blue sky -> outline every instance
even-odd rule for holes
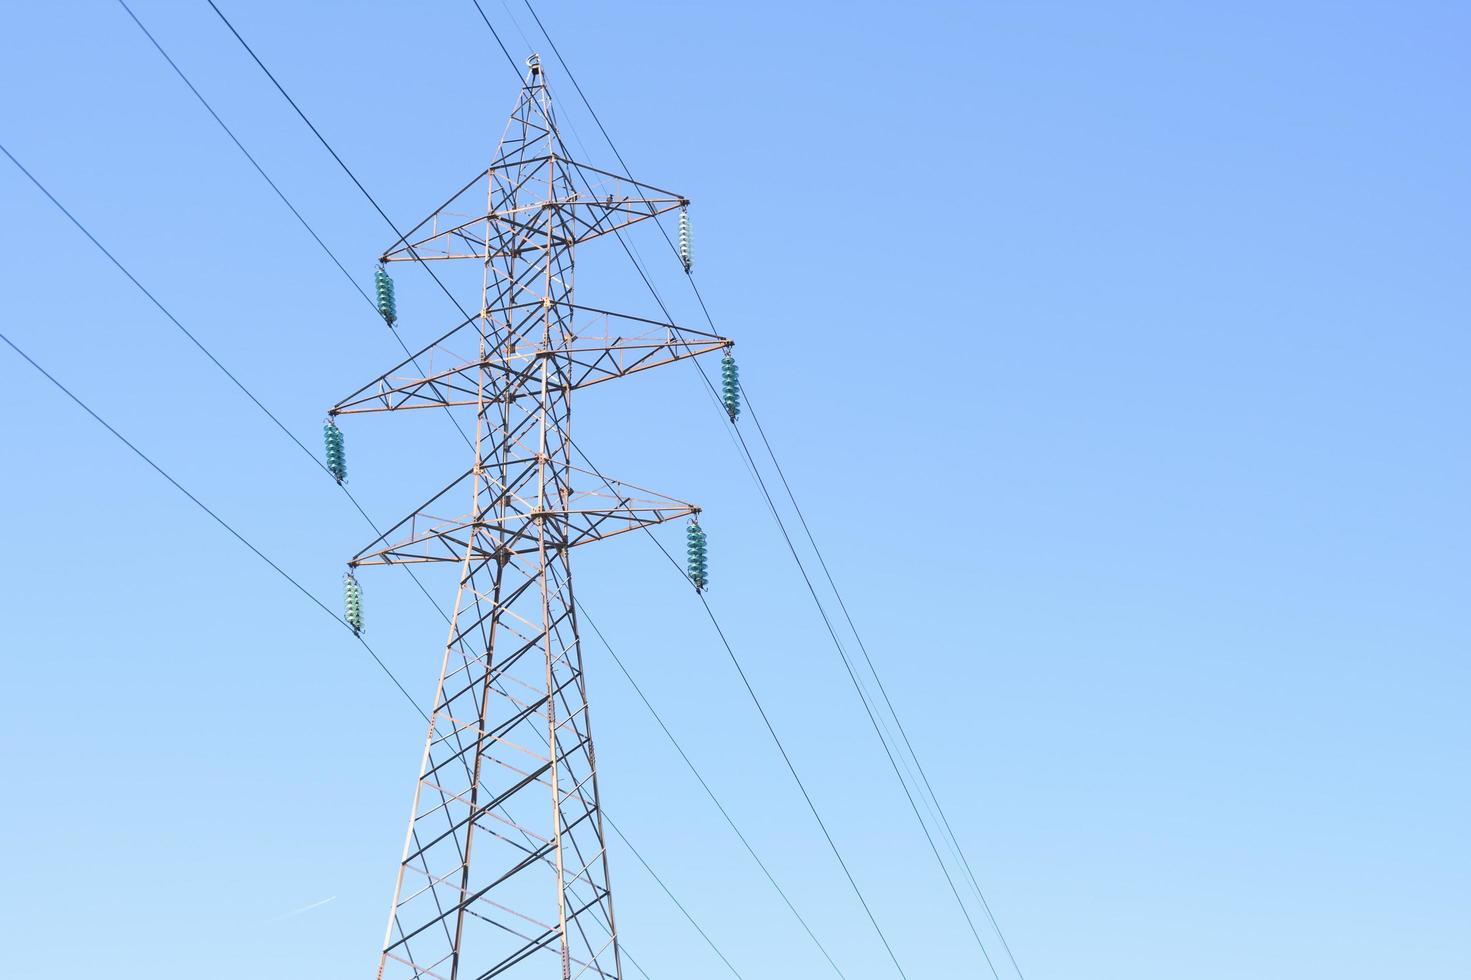
[[[1028,979],[1467,976],[1467,663],[1467,251],[1466,8],[1455,3],[545,4],[537,8],[636,176],[692,197],[700,285],[861,631]],[[0,908],[14,976],[362,978],[375,966],[424,726],[355,642],[3,347],[0,351],[0,487],[10,559],[0,566],[8,883]],[[312,449],[324,408],[396,362],[391,337],[112,0],[10,9],[0,62],[0,140]],[[716,611],[910,978],[988,976],[772,521],[692,372],[676,367],[586,395],[577,438],[605,472],[705,506]],[[336,606],[342,562],[373,537],[338,490],[3,159],[5,332],[325,602]],[[517,84],[469,0],[436,4],[221,4],[396,222],[417,222],[487,162]],[[695,599],[649,543],[630,536],[578,555],[578,595],[851,980],[895,976]],[[744,977],[810,977],[827,969],[594,638],[585,638],[605,805]],[[133,7],[364,286],[391,234],[203,3],[137,0]],[[444,422],[411,414],[345,424],[352,490],[380,523],[396,520],[466,466],[463,445]],[[652,978],[730,974],[616,839],[612,873],[623,940]],[[364,574],[370,642],[421,703],[432,695],[444,627],[407,581]],[[583,301],[645,315],[658,311],[615,242],[578,253]],[[423,343],[448,326],[449,305],[407,269],[397,278],[404,338]],[[676,319],[698,326],[701,311],[656,233],[634,237]],[[613,157],[550,58],[564,122],[597,165]],[[534,28],[521,5],[484,7],[518,58]]]

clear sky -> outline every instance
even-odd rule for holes
[[[537,8],[636,176],[692,198],[699,283],[892,696],[1028,980],[1468,977],[1468,476],[1468,8],[1460,3],[557,3]],[[0,913],[10,977],[364,978],[376,966],[424,725],[355,641],[11,354],[0,347],[0,501],[8,558],[0,567],[6,870]],[[0,49],[0,140],[314,451],[324,408],[395,363],[393,339],[112,0],[7,5]],[[577,437],[605,472],[705,506],[716,611],[911,979],[988,976],[781,539],[693,372],[678,367],[587,393]],[[374,536],[334,486],[2,158],[4,331],[334,609],[343,561]],[[471,3],[220,3],[396,222],[426,215],[487,162],[518,84]],[[579,597],[851,980],[896,977],[692,594],[649,543],[633,535],[578,554]],[[744,978],[833,977],[597,642],[586,643],[605,805]],[[201,0],[135,0],[133,7],[363,285],[392,235]],[[376,520],[391,524],[468,464],[444,420],[414,413],[345,423],[351,488]],[[655,980],[731,975],[617,839],[612,872],[625,945]],[[421,704],[432,696],[444,625],[401,574],[364,573],[369,640]],[[614,241],[578,253],[583,301],[645,315],[658,311]],[[420,344],[450,326],[451,308],[419,272],[399,270],[403,336]],[[699,326],[700,309],[656,233],[633,236],[677,319]],[[565,123],[596,165],[614,159],[543,44]],[[484,7],[519,59],[534,28],[522,5]]]

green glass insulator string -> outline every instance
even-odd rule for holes
[[[325,450],[326,466],[338,484],[342,484],[347,477],[343,434],[335,424],[335,420],[329,418],[323,426]]]
[[[723,404],[732,422],[735,422],[740,413],[740,388],[738,368],[731,354],[727,351],[723,357],[721,363],[722,395]]]
[[[380,266],[375,271],[375,286],[378,310],[390,327],[397,321],[395,290],[393,281],[384,268]]]
[[[361,634],[363,626],[362,603],[362,594],[361,587],[350,569],[344,576],[344,617],[355,634]]]
[[[696,520],[692,520],[687,527],[687,574],[698,592],[703,592],[709,585],[708,572],[706,534]]]
[[[687,208],[680,210],[678,229],[678,251],[684,270],[688,275],[692,270],[692,244],[690,222]]]

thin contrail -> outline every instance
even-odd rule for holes
[[[330,897],[317,901],[277,917],[277,921],[304,913],[329,903],[335,900],[336,896],[330,896]]]

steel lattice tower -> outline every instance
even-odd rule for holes
[[[542,68],[535,55],[492,164],[386,252],[383,261],[479,261],[483,267],[480,310],[433,343],[336,405],[330,415],[445,407],[475,408],[474,461],[469,470],[353,558],[349,566],[429,562],[459,563],[459,586],[377,976],[481,980],[502,975],[549,977],[554,952],[562,978],[622,976],[569,556],[572,548],[642,527],[697,514],[699,508],[573,467],[569,456],[572,394],[581,388],[731,346],[724,337],[574,304],[574,250],[583,242],[687,205],[683,197],[571,160],[558,134]]]

